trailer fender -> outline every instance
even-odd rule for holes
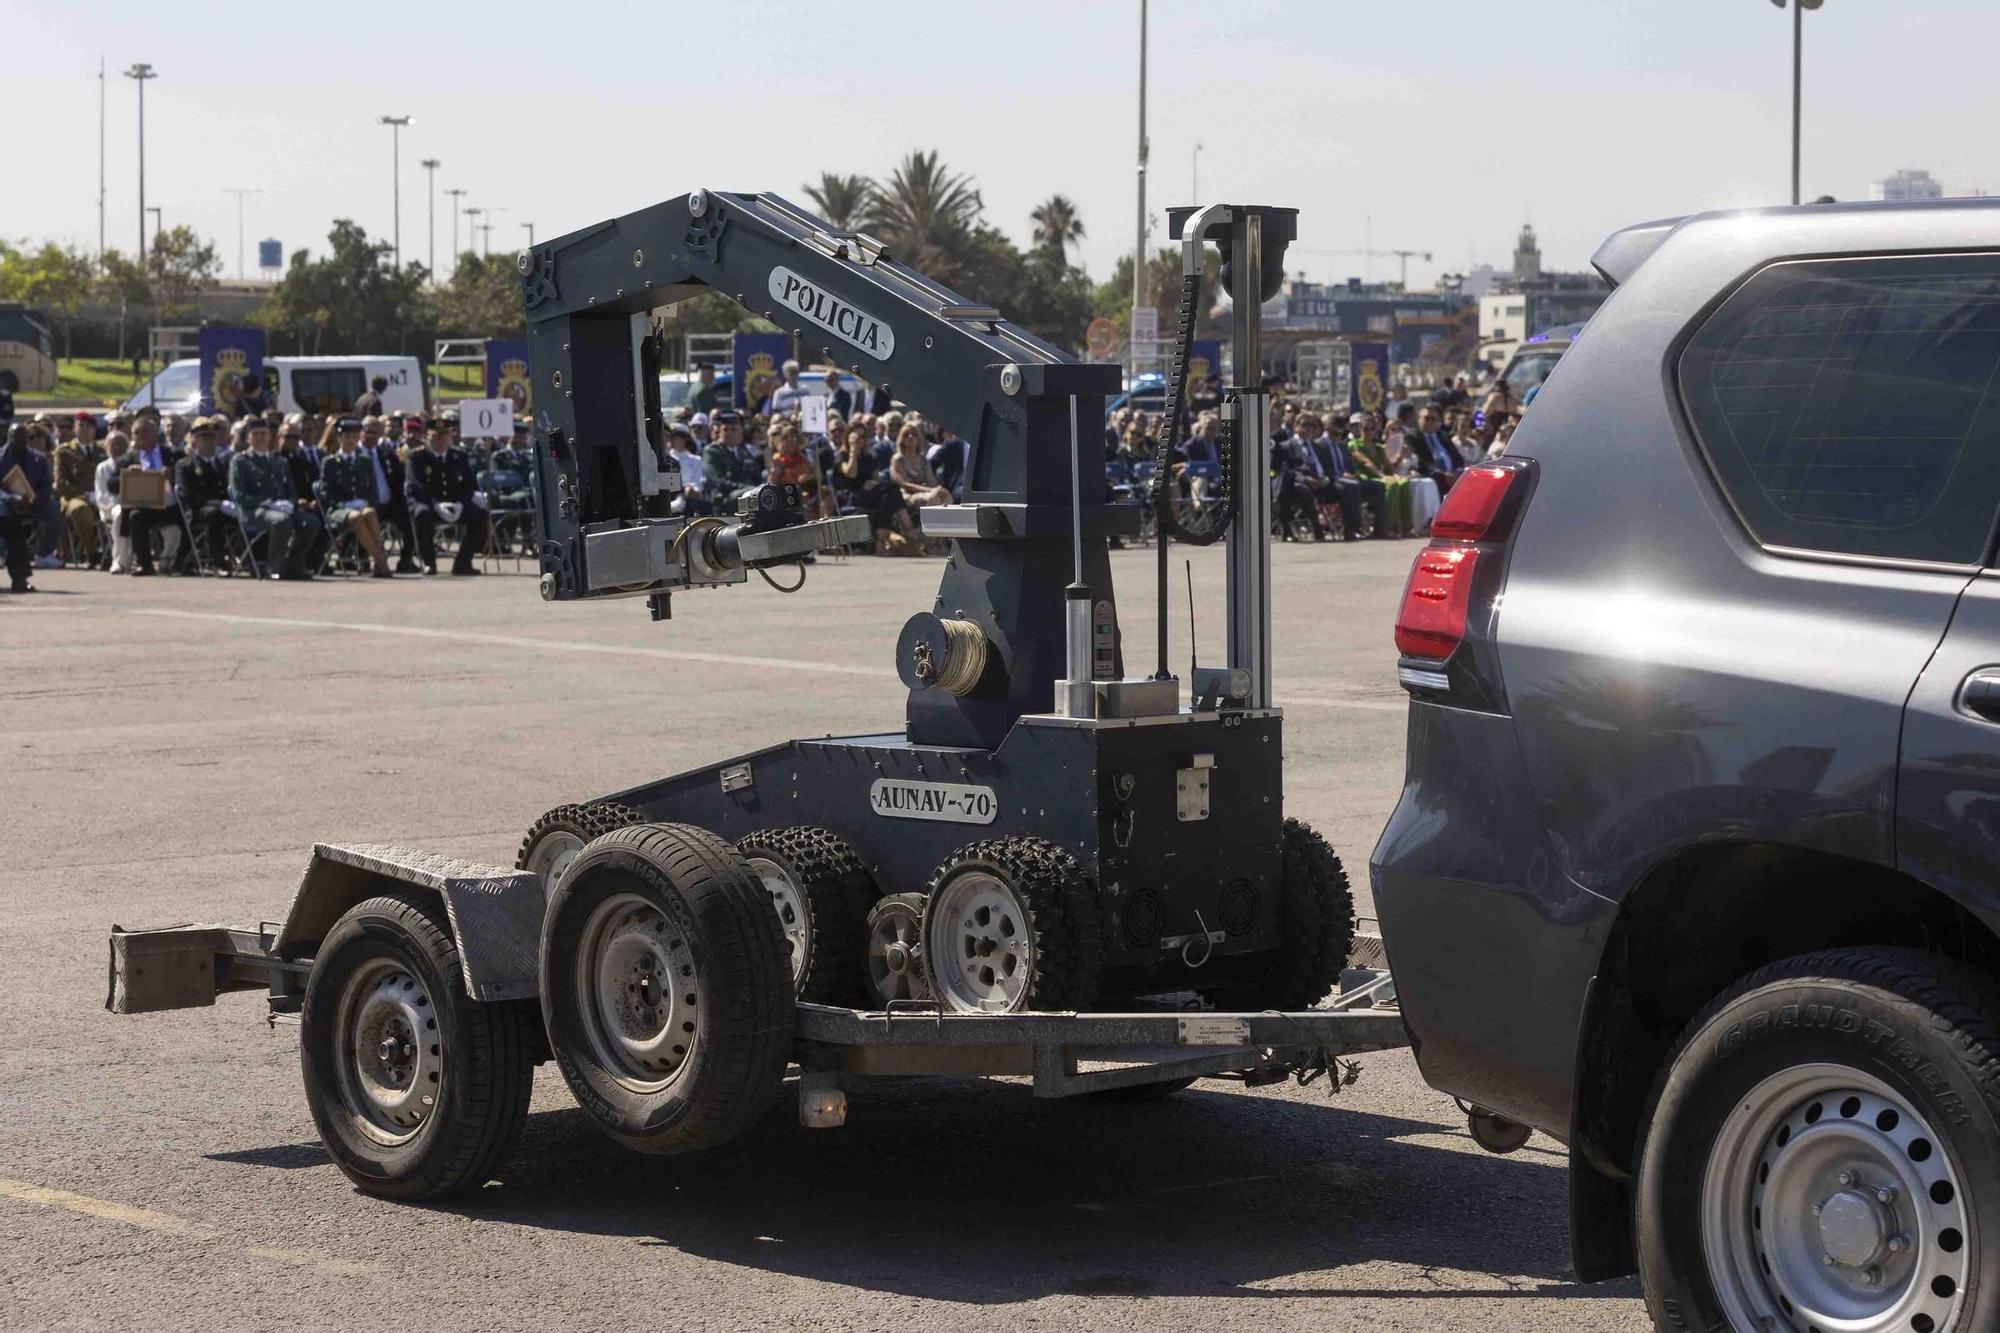
[[[308,959],[337,920],[354,905],[381,893],[416,887],[441,898],[461,962],[467,994],[481,1002],[533,999],[539,996],[538,955],[546,892],[540,875],[392,845],[316,845],[312,851],[290,910],[272,948],[279,959]]]

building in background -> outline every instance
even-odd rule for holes
[[[1479,300],[1478,359],[1486,364],[1502,364],[1523,341],[1546,329],[1587,321],[1609,295],[1609,287],[1597,273],[1567,273],[1544,270],[1534,227],[1524,224],[1517,241],[1510,274],[1497,274],[1492,285]]]
[[[1868,198],[1875,201],[1905,201],[1943,198],[1944,194],[1943,186],[1926,170],[1902,168],[1886,179],[1871,183]]]

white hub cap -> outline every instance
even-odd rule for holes
[[[546,884],[554,885],[585,846],[585,841],[575,834],[563,830],[547,834],[536,844],[525,868],[542,876]]]
[[[970,1012],[1012,1012],[1025,1004],[1036,962],[1030,916],[1011,887],[986,870],[971,870],[954,877],[937,892],[926,943],[930,964],[943,998],[955,1010]]]
[[[766,857],[752,855],[747,858],[747,864],[771,898],[790,951],[790,971],[795,991],[798,986],[811,956],[811,920],[802,889],[793,882],[788,873],[774,861]]]
[[[1871,1075],[1837,1064],[1800,1066],[1769,1077],[1742,1099],[1716,1139],[1704,1178],[1702,1215],[1704,1247],[1711,1276],[1733,1327],[1839,1330],[1843,1333],[1946,1333],[1957,1328],[1974,1240],[1957,1169],[1947,1148],[1904,1097]]]

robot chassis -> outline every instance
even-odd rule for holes
[[[692,1152],[751,1124],[797,1062],[806,1123],[840,1123],[846,1080],[916,1074],[1028,1074],[1040,1095],[1161,1096],[1206,1075],[1262,1082],[1340,1072],[1339,1055],[1405,1043],[1386,971],[1345,967],[1356,944],[1349,886],[1330,847],[1282,810],[1281,714],[1271,701],[1267,394],[1261,389],[1259,307],[1281,281],[1295,210],[1223,205],[1170,211],[1185,265],[1170,401],[1179,401],[1206,243],[1217,245],[1236,313],[1219,503],[1190,521],[1160,470],[1157,670],[1127,675],[1106,539],[1139,531],[1139,506],[1108,504],[1096,433],[1120,367],[1084,363],[896,261],[871,236],[838,230],[773,195],[697,192],[542,244],[519,258],[536,390],[542,598],[644,597],[655,620],[670,619],[673,592],[726,585],[870,535],[866,516],[807,520],[792,489],[765,486],[731,519],[671,515],[679,481],[663,445],[656,310],[715,289],[953,429],[969,446],[964,502],[922,511],[925,535],[952,540],[935,606],[909,619],[895,649],[908,704],[903,732],[794,740],[546,814],[528,833],[513,871],[385,846],[317,846],[282,927],[113,931],[109,1008],[130,1013],[211,1003],[221,991],[267,988],[274,1019],[297,1019],[308,1101],[332,1156],[360,1187],[391,1198],[433,1198],[483,1182],[524,1117],[533,1064],[552,1058],[597,1128],[645,1152]],[[1227,534],[1227,664],[1193,668],[1188,701],[1167,666],[1167,537],[1208,543]],[[1379,962],[1379,941],[1364,940],[1356,961]]]

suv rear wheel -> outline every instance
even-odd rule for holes
[[[1690,1025],[1656,1089],[1640,1164],[1638,1227],[1640,1261],[1650,1313],[1661,1328],[1838,1329],[1862,1333],[1956,1333],[2000,1327],[2000,991],[1981,974],[1918,951],[1850,949],[1810,954],[1772,965],[1738,982]]]

